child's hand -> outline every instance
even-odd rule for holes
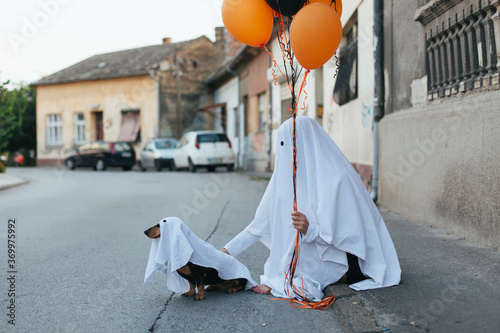
[[[223,247],[220,251],[224,253],[229,255],[229,252],[224,248]]]
[[[306,216],[298,211],[294,211],[291,215],[292,215],[292,223],[295,229],[296,229],[305,235],[307,232],[309,225],[309,223]]]

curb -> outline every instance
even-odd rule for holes
[[[343,331],[349,333],[361,333],[388,332],[392,331],[405,333],[418,332],[422,332],[419,328],[410,324],[404,320],[393,314],[383,313],[383,309],[381,309],[375,305],[369,303],[363,296],[364,292],[351,289],[347,284],[334,284],[326,287],[324,291],[326,297],[333,292],[336,299],[333,305],[333,309],[334,315]]]
[[[1,174],[0,177],[0,190],[2,190],[22,185],[28,183],[29,183],[29,181],[25,179],[15,176],[4,174],[3,175],[5,177],[7,181],[2,181],[2,176]]]
[[[325,296],[329,296],[333,292],[336,299],[333,305],[333,312],[342,330],[349,333],[370,332],[381,332],[382,328],[378,326],[376,321],[372,314],[364,306],[364,304],[357,292],[352,289],[346,284],[334,284],[326,287],[324,291]]]

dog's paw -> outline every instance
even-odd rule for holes
[[[195,296],[195,300],[198,301],[204,300],[205,296],[204,294],[198,294]]]
[[[194,296],[195,292],[194,289],[193,291],[189,291],[185,293],[181,294],[183,295],[181,296],[188,297]]]

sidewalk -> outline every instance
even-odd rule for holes
[[[9,173],[0,173],[0,190],[1,190],[17,186],[23,184],[28,183],[28,180],[26,180],[17,176],[13,175]]]
[[[344,284],[333,285],[326,287],[325,294],[335,293],[334,313],[346,332],[378,332],[382,331],[399,332],[500,332],[500,254],[497,249],[484,248],[452,235],[449,235],[431,227],[408,221],[402,217],[393,213],[381,210],[383,216],[394,242],[399,258],[402,271],[402,280],[399,286],[373,290],[356,292]]]
[[[496,333],[500,332],[500,252],[496,249],[486,248],[428,226],[408,220],[401,216],[379,208],[389,230],[397,251],[402,271],[402,279],[399,286],[358,292],[343,284],[329,285],[325,290],[325,296],[334,293],[336,300],[332,307],[336,318],[345,332],[427,332],[452,333],[467,332]],[[271,173],[246,173],[250,177],[255,179],[270,177]]]

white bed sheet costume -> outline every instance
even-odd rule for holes
[[[323,289],[328,285],[336,282],[347,272],[348,266],[346,251],[359,258],[359,267],[367,279],[349,286],[356,290],[371,289],[396,285],[400,283],[401,272],[396,250],[382,217],[353,167],[333,141],[318,123],[309,117],[296,117],[297,146],[297,210],[306,215],[309,222],[307,233],[301,238],[299,260],[294,279],[294,285],[299,287],[304,285],[305,296],[312,301],[320,301],[323,297]],[[225,246],[231,256],[236,256],[254,243],[259,240],[271,250],[264,267],[264,273],[260,278],[260,283],[272,288],[271,293],[277,297],[289,297],[285,291],[285,271],[290,262],[294,250],[296,231],[293,227],[291,217],[293,206],[293,133],[293,120],[289,119],[283,123],[278,131],[274,172],[258,207],[253,221],[239,234]]]
[[[154,280],[156,271],[160,271],[167,276],[167,286],[172,292],[183,293],[189,291],[189,282],[178,274],[176,270],[187,264],[188,261],[201,266],[215,268],[221,278],[226,280],[240,278],[248,279],[245,289],[249,289],[256,285],[249,272],[246,266],[233,257],[223,253],[210,244],[197,237],[187,225],[177,217],[167,217],[160,222],[161,238],[153,239],[144,279],[144,284]]]

